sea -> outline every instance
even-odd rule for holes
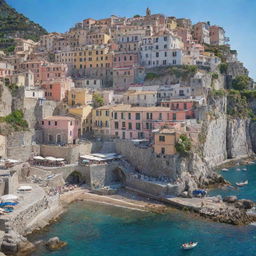
[[[32,256],[146,256],[213,256],[256,256],[256,226],[252,225],[244,226],[236,226],[212,222],[190,214],[173,209],[164,214],[158,214],[136,211],[97,203],[81,202],[77,202],[70,205],[68,210],[61,218],[58,222],[48,227],[48,229],[32,235],[29,239],[34,242],[42,240],[45,241],[52,237],[57,236],[62,240],[69,244],[58,251],[50,252],[43,246],[38,246],[38,250],[33,253]],[[213,195],[236,195],[240,198],[248,198],[256,201],[256,165],[250,165],[232,168],[227,172],[222,175],[233,184],[248,179],[249,183],[248,185],[238,190],[214,190],[209,193]],[[187,251],[181,249],[181,244],[192,241],[198,242],[198,246],[191,250]],[[247,168],[247,171],[238,171],[237,168]]]

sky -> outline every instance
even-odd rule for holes
[[[145,15],[145,9],[149,6],[152,14],[159,13],[169,16],[174,16],[178,18],[190,18],[194,24],[199,21],[210,21],[212,25],[214,24],[222,26],[226,30],[226,34],[230,39],[231,48],[238,50],[238,54],[239,60],[243,62],[250,72],[250,76],[256,80],[256,0],[6,0],[8,4],[15,8],[16,10],[42,26],[49,32],[65,32],[76,23],[90,17],[95,19],[106,18],[113,14],[124,17],[130,17],[136,14]]]

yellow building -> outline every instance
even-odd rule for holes
[[[169,129],[165,128],[155,132],[154,137],[154,146],[153,144],[154,151],[156,154],[171,155],[176,154],[176,150],[175,145],[179,137],[179,134],[174,130],[176,129]]]
[[[92,109],[94,109],[90,106],[82,106],[84,107],[71,108],[68,110],[70,114],[79,119],[81,127],[79,128],[83,137],[84,135],[85,137],[86,133],[92,132]]]
[[[110,106],[106,105],[92,110],[92,128],[94,132],[95,135],[99,135],[103,136],[106,135],[106,136],[110,135],[110,123],[112,116],[112,106]]]
[[[73,88],[69,91],[68,92],[68,105],[72,106],[77,105],[84,106],[82,105],[87,105],[92,103],[92,94],[90,94],[88,90],[84,88]]]
[[[81,48],[76,48],[75,50],[69,51],[64,51],[56,54],[55,56],[58,63],[64,63],[72,66],[76,69],[102,68],[112,68],[113,51],[109,49],[109,47],[102,45],[89,45]]]
[[[168,17],[166,23],[167,28],[171,30],[175,30],[177,27],[177,22],[175,17]]]

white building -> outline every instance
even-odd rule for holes
[[[144,37],[142,41],[140,53],[141,63],[144,67],[149,68],[162,66],[177,65],[182,65],[182,52],[183,44],[181,40],[177,37],[171,34],[164,34],[157,36],[152,36]]]
[[[94,90],[98,90],[102,89],[103,85],[103,81],[100,79],[95,79],[81,78],[83,79],[78,79],[74,80],[75,86],[77,88],[86,88]]]
[[[128,104],[136,106],[143,106],[145,107],[156,106],[157,102],[157,91],[152,90],[148,91],[140,90],[142,91],[136,90],[132,91],[130,90],[123,94],[123,102],[124,104]]]
[[[36,88],[26,88],[25,91],[25,98],[43,99],[44,99],[44,90]]]

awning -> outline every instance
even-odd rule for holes
[[[45,160],[50,161],[56,161],[56,158],[54,157],[46,157]]]
[[[32,189],[32,187],[30,186],[21,186],[17,189],[20,191],[31,191]]]
[[[2,195],[1,200],[5,201],[10,200],[18,200],[18,196],[12,194],[8,194],[3,196]]]
[[[36,160],[45,160],[45,158],[41,156],[34,156],[33,159]]]
[[[56,158],[56,161],[64,161],[66,159],[62,158]]]

